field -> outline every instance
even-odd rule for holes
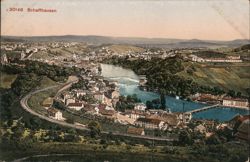
[[[0,81],[0,88],[10,88],[12,83],[14,82],[17,76],[17,75],[12,74],[8,74],[1,72]]]
[[[178,75],[182,76],[186,78],[192,78],[193,80],[201,85],[214,86],[219,86],[221,87],[225,90],[232,90],[242,92],[243,94],[247,94],[246,93],[245,89],[250,87],[250,72],[249,74],[250,67],[250,63],[238,63],[222,64],[216,65],[210,64],[188,63],[186,63],[185,66],[192,66],[196,69],[194,71],[191,75],[185,71],[180,72]]]
[[[36,53],[34,53],[31,57],[31,58],[36,59],[49,59],[53,57],[59,57],[57,56],[63,57],[61,56],[66,57],[72,57],[73,53],[79,53],[80,50],[81,52],[85,50],[86,48],[86,46],[84,45],[80,45],[82,46],[69,47],[57,48],[51,49],[48,51],[40,51]]]
[[[58,83],[52,80],[47,77],[43,77],[43,78],[40,83],[41,84],[39,88],[41,89],[44,88],[56,85],[58,85]]]
[[[53,88],[55,89],[44,91],[43,91],[39,93],[34,94],[28,101],[28,105],[33,109],[38,112],[42,114],[46,114],[46,109],[41,106],[41,105],[44,101],[50,97],[53,97],[56,93],[58,89],[59,88]],[[44,77],[41,81],[41,85],[40,87],[41,89],[47,87],[55,85],[57,85],[59,84],[55,82],[46,77]]]
[[[138,52],[143,52],[144,50],[143,48],[134,46],[126,45],[110,45],[112,46],[108,46],[110,50],[111,50],[117,53],[124,53],[129,51]]]

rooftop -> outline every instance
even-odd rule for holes
[[[138,117],[137,122],[152,123],[151,124],[159,125],[162,121],[158,119],[144,118],[139,118]]]
[[[76,107],[82,107],[83,104],[78,102],[74,102],[76,103],[70,103],[69,102],[68,107],[73,107],[71,106]]]

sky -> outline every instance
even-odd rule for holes
[[[1,35],[22,36],[36,36],[59,35],[97,35],[119,37],[136,37],[159,38],[197,39],[210,40],[222,40],[245,39],[249,39],[249,0],[1,0]],[[41,12],[27,12],[27,8],[33,8],[54,9],[58,12],[49,13]],[[10,8],[23,8],[23,12],[14,11],[10,11]]]

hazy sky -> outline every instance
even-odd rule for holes
[[[148,37],[171,38],[196,39],[224,40],[241,39],[249,39],[249,0],[3,0],[1,3],[1,35],[27,36],[54,35],[98,35],[111,36],[134,37]],[[26,12],[26,8],[34,8],[57,9],[56,13],[33,13]],[[15,12],[7,11],[10,7],[23,8],[25,12]]]

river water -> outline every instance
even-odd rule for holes
[[[102,70],[102,75],[106,78],[118,81],[118,83],[120,90],[120,94],[125,96],[130,95],[136,94],[138,98],[140,98],[142,102],[146,103],[147,100],[152,100],[158,98],[159,98],[159,94],[153,92],[143,91],[138,88],[139,78],[132,70],[123,68],[118,66],[111,65],[105,64],[101,64]],[[241,109],[228,108],[224,107],[218,107],[220,108],[211,109],[201,112],[193,114],[193,118],[200,119],[212,119],[220,121],[227,121],[233,118],[235,115],[239,114],[246,115],[244,114],[249,114],[249,111]],[[172,111],[170,112],[180,112],[187,111],[207,106],[204,104],[177,99],[169,96],[166,96],[166,103],[167,107]]]

